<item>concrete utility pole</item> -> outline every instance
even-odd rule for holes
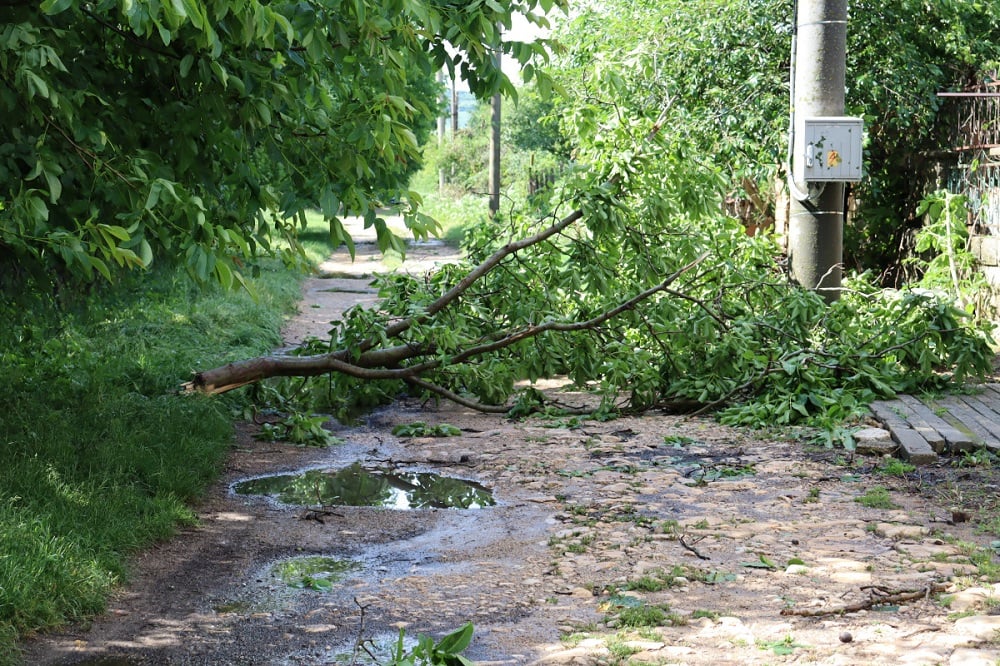
[[[797,162],[805,159],[805,146],[798,118],[842,115],[844,111],[847,14],[847,0],[798,0],[793,55],[793,133],[792,160],[793,174]],[[809,183],[797,182],[790,176],[792,197],[790,206],[789,235],[790,270],[793,278],[805,287],[819,291],[829,303],[839,298],[842,279],[844,210],[844,185],[840,182]]]
[[[451,129],[453,138],[457,134],[459,127],[459,106],[457,84],[457,77],[453,76],[451,83]]]
[[[443,143],[445,138],[447,127],[447,116],[449,112],[447,110],[448,102],[447,91],[446,91],[442,100],[442,103],[445,108],[437,120],[437,132],[438,146],[440,147]],[[437,80],[440,86],[444,86],[445,82],[445,73],[443,69],[437,73]]]
[[[501,96],[499,92],[492,97],[492,114],[490,144],[489,190],[490,194],[489,211],[491,218],[496,215],[500,207],[501,177],[500,173],[501,151]],[[494,54],[495,64],[498,71],[501,67],[501,54],[498,47]]]
[[[437,132],[437,144],[439,148],[444,144],[447,126],[447,118],[448,112],[442,109],[442,114],[438,117]],[[446,180],[444,168],[439,168],[439,183],[438,181],[439,192],[443,191],[445,186]],[[443,69],[438,71],[437,80],[440,85],[444,86],[445,80],[445,74]],[[442,101],[446,108],[448,99],[447,91],[446,90]]]

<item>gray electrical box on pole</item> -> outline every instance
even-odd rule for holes
[[[861,180],[862,171],[863,133],[863,122],[861,118],[843,117],[830,117],[808,118],[796,118],[795,134],[802,137],[803,152],[796,159],[794,177],[796,182],[856,182]]]
[[[847,16],[847,0],[797,0],[796,27],[793,40],[792,73],[791,171],[789,177],[791,195],[788,244],[791,276],[802,286],[819,291],[828,302],[838,299],[842,281],[844,210],[844,183],[861,179],[861,119],[844,117]]]

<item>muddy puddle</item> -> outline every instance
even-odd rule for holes
[[[338,469],[316,469],[295,473],[260,477],[238,482],[231,487],[237,495],[265,496],[287,505],[320,506],[364,506],[383,507],[400,510],[431,508],[479,509],[497,504],[491,492],[476,482],[445,476],[431,472],[403,471],[384,468],[368,468],[357,462],[346,467]]]

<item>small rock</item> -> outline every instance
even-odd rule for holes
[[[809,568],[805,565],[797,564],[793,564],[786,567],[785,573],[791,575],[802,575],[808,572]]]
[[[891,441],[891,433],[887,429],[871,427],[858,430],[853,434],[856,443],[876,441]]]
[[[840,633],[839,638],[840,642],[845,643],[851,643],[853,640],[853,636],[849,631],[845,631]]]
[[[914,525],[887,523],[877,523],[874,531],[876,535],[893,540],[901,540],[905,539],[916,540],[920,539],[928,533],[927,528],[919,525]]]
[[[997,631],[1000,631],[1000,616],[971,616],[962,618],[955,622],[954,627],[956,633],[971,640],[976,640],[985,641],[993,639]]]
[[[961,523],[967,522],[971,517],[970,513],[960,509],[952,509],[952,523],[956,524]]]
[[[892,453],[897,447],[896,443],[892,440],[889,431],[879,428],[867,428],[855,432],[853,436],[856,444],[856,453],[864,455],[881,455]]]
[[[952,654],[948,662],[948,666],[994,666],[997,662],[999,656],[997,651],[993,650],[988,651],[986,650],[967,648],[958,648]]]
[[[948,607],[950,611],[959,613],[984,607],[988,599],[992,598],[992,590],[981,587],[974,587],[962,590],[956,593],[952,596]]]

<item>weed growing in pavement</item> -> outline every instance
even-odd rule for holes
[[[969,542],[959,541],[957,545],[961,553],[968,558],[970,563],[977,568],[977,574],[981,580],[991,583],[1000,582],[1000,562],[997,561],[997,554],[994,549]]]
[[[880,486],[876,486],[869,489],[862,495],[854,499],[854,501],[868,508],[885,509],[898,509],[900,507],[892,501],[891,497],[887,488]]]
[[[980,448],[972,451],[962,451],[961,456],[957,459],[952,461],[952,466],[961,468],[974,467],[985,469],[991,469],[1000,465],[1000,457],[984,448]]]
[[[629,644],[625,636],[616,635],[605,640],[605,646],[612,660],[611,664],[622,664],[631,656],[641,651],[639,647]]]
[[[650,592],[657,592],[666,589],[670,585],[662,577],[647,575],[639,578],[627,581],[625,585],[626,590]]]
[[[966,617],[971,617],[977,615],[977,611],[973,609],[969,609],[959,612],[949,613],[947,616],[947,620],[953,622]]]
[[[618,614],[616,620],[618,626],[635,628],[636,627],[651,627],[662,626],[670,623],[668,616],[669,607],[663,606],[642,604],[638,606],[623,608]]]
[[[780,656],[785,656],[793,654],[796,649],[807,648],[811,646],[796,643],[791,635],[789,635],[782,639],[777,641],[767,641],[759,640],[755,643],[759,649],[765,650],[769,650]]]
[[[976,532],[980,534],[987,534],[996,537],[1000,537],[1000,511],[995,506],[988,517],[979,521],[976,527]]]
[[[876,470],[878,474],[889,476],[894,476],[901,477],[916,471],[916,466],[912,464],[896,458],[890,458],[886,463]]]

